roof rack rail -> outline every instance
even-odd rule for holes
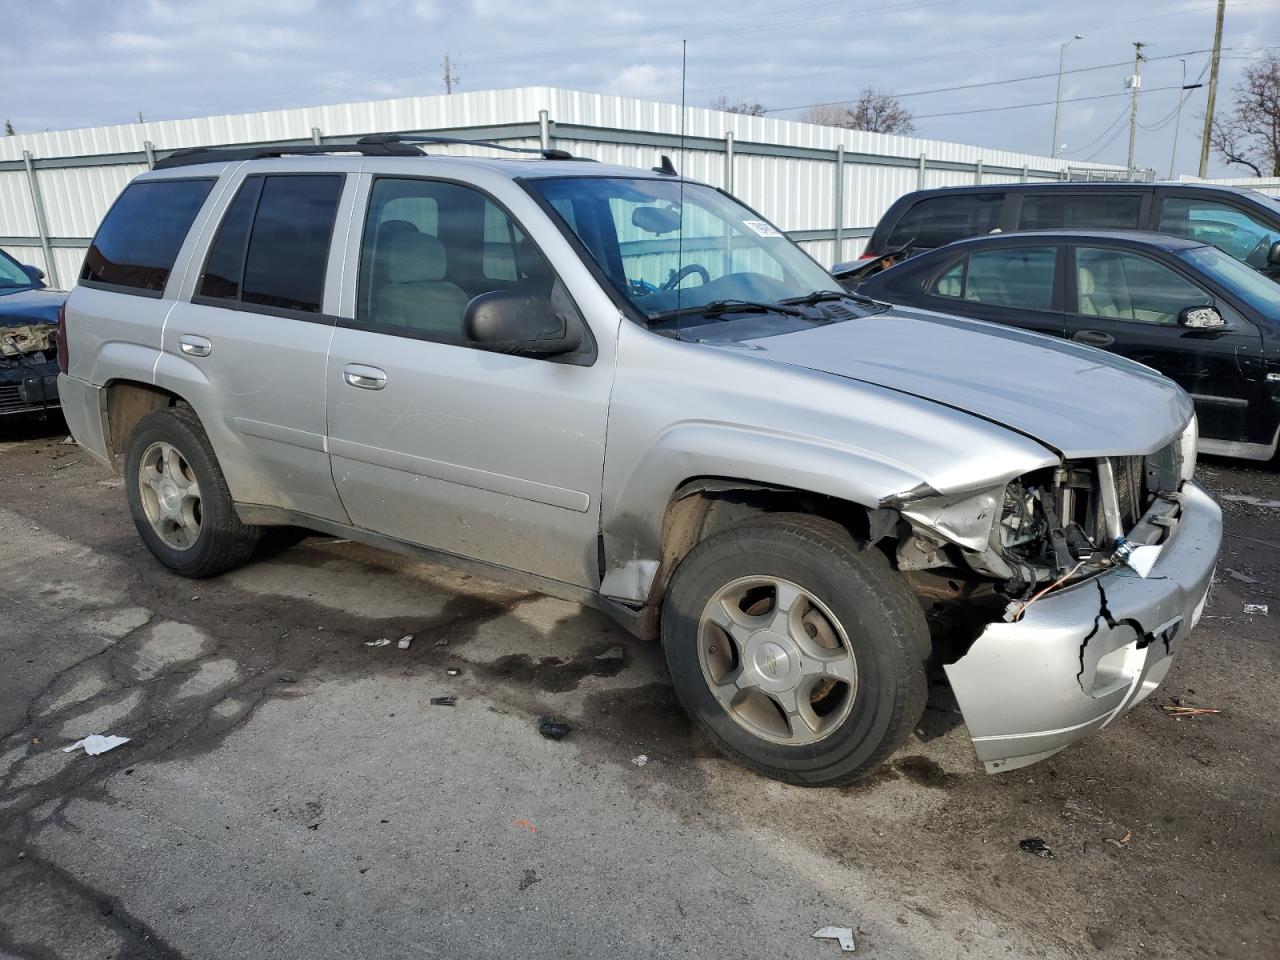
[[[432,143],[469,145],[516,153],[536,154],[547,160],[582,160],[567,151],[551,148],[516,147],[486,140],[467,139],[436,135],[392,134],[375,134],[360,138],[356,143],[367,145]]]
[[[366,156],[424,156],[423,151],[407,143],[385,142],[366,142],[362,140],[353,143],[309,144],[286,145],[280,144],[245,147],[198,147],[177,150],[156,162],[153,168],[159,170],[205,163],[239,161],[297,155],[320,155],[336,153],[356,153]]]

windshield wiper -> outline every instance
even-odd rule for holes
[[[712,318],[727,314],[765,312],[799,316],[804,316],[802,311],[784,302],[770,303],[733,299],[721,299],[705,304],[652,312],[647,315],[650,321],[657,321],[691,315],[701,315]]]
[[[809,306],[833,300],[848,299],[863,305],[879,307],[886,306],[882,303],[864,295],[846,291],[826,290],[817,290],[803,296],[782,299],[778,302],[785,305],[802,305]]]

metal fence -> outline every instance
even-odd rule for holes
[[[682,173],[731,191],[775,222],[819,261],[828,264],[856,257],[881,214],[898,196],[915,189],[971,184],[1078,179],[1128,179],[1124,168],[1098,164],[1074,166],[1060,160],[940,141],[846,130],[772,118],[739,115],[678,105],[541,87],[459,94],[30,134],[0,139],[0,246],[22,261],[43,267],[53,287],[73,284],[89,240],[110,203],[130,179],[176,149],[213,145],[338,143],[373,132],[433,133],[526,146],[560,147],[580,156],[637,167],[652,167],[663,153],[670,154]],[[432,150],[483,156],[485,149],[453,145]]]
[[[1254,190],[1272,197],[1280,198],[1280,177],[1262,178],[1219,178],[1202,180],[1195,177],[1184,176],[1179,179],[1184,182],[1213,184],[1242,187]]]

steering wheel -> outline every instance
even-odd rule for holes
[[[684,278],[694,273],[698,273],[703,284],[709,283],[711,278],[708,270],[700,264],[690,263],[676,271],[663,283],[659,289],[665,291],[675,289]]]

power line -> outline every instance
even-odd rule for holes
[[[1052,105],[1059,101],[1053,100],[1030,103],[1009,105],[913,116],[917,120],[959,116],[975,114],[1006,111]],[[1062,99],[1061,104],[1073,103],[1120,97],[1131,97],[1129,90],[1117,93]],[[1176,89],[1180,89],[1180,84],[1153,88],[1145,92],[1152,93]]]
[[[1128,112],[1128,106],[1125,106],[1094,140],[1082,147],[1072,150],[1061,151],[1067,154],[1076,154],[1085,152],[1091,148],[1105,137],[1124,119]]]

